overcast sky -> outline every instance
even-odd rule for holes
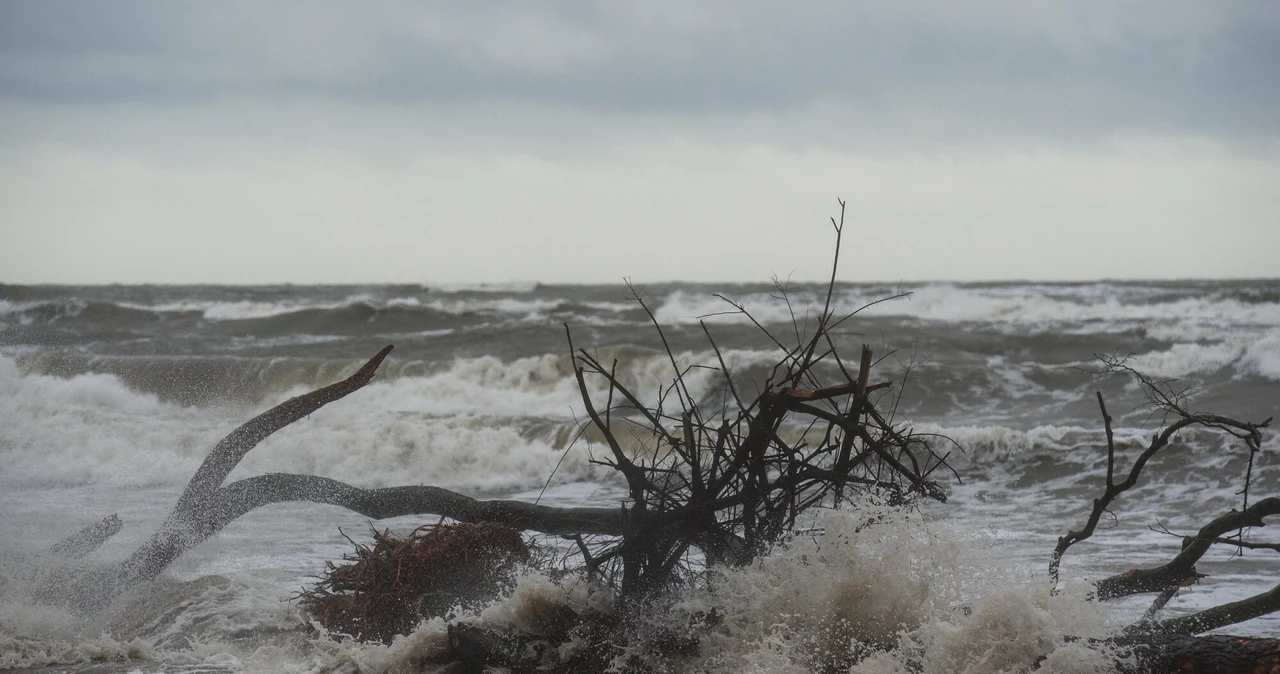
[[[848,199],[847,279],[1055,279],[1280,276],[1280,4],[1274,0],[827,2],[261,2],[0,1],[0,282],[610,282],[622,279],[764,281],[772,274],[814,280],[826,274],[837,197]]]

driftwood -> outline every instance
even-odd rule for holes
[[[1219,431],[1242,441],[1248,451],[1248,468],[1243,479],[1241,509],[1228,512],[1209,522],[1195,535],[1184,538],[1181,551],[1167,564],[1147,569],[1134,569],[1096,582],[1096,597],[1103,601],[1141,593],[1160,593],[1146,620],[1134,629],[1157,629],[1162,632],[1196,634],[1264,615],[1280,608],[1280,587],[1242,601],[1154,625],[1148,624],[1179,588],[1195,582],[1200,578],[1194,566],[1213,545],[1251,546],[1243,537],[1244,528],[1265,526],[1265,518],[1280,513],[1280,498],[1272,497],[1250,504],[1249,499],[1254,458],[1262,447],[1262,430],[1269,426],[1271,418],[1258,422],[1247,422],[1220,415],[1193,413],[1188,409],[1186,391],[1173,388],[1173,383],[1154,380],[1128,366],[1124,359],[1102,355],[1103,373],[1128,375],[1136,379],[1153,412],[1164,415],[1168,423],[1153,435],[1149,444],[1137,457],[1124,480],[1116,482],[1116,449],[1112,424],[1102,394],[1097,393],[1107,441],[1107,469],[1103,493],[1096,500],[1084,528],[1070,531],[1059,539],[1049,562],[1050,579],[1057,584],[1061,557],[1073,544],[1092,537],[1103,513],[1108,511],[1119,496],[1135,486],[1150,459],[1169,445],[1179,431],[1193,427]],[[1230,531],[1240,532],[1235,539],[1223,538]],[[1259,547],[1278,547],[1270,544]]]
[[[156,577],[176,559],[246,513],[269,504],[293,501],[306,501],[343,507],[376,520],[414,514],[444,516],[460,522],[495,522],[518,529],[551,534],[620,534],[627,516],[620,508],[555,508],[508,500],[478,500],[440,487],[418,486],[364,489],[324,477],[289,474],[268,474],[221,484],[246,453],[277,430],[367,385],[393,347],[387,346],[349,378],[313,392],[290,399],[245,423],[219,442],[204,461],[165,522],[150,539],[116,567],[88,572],[73,583],[55,582],[36,591],[46,601],[70,605],[89,612],[103,607],[125,590]],[[51,548],[50,553],[68,560],[85,556],[122,528],[122,522],[113,515]]]
[[[1241,491],[1242,506],[1214,518],[1193,535],[1183,537],[1181,549],[1168,563],[1149,568],[1137,568],[1096,581],[1093,595],[1100,602],[1143,593],[1158,594],[1142,620],[1126,629],[1126,634],[1110,643],[1126,648],[1136,662],[1121,670],[1141,673],[1182,672],[1280,672],[1280,640],[1221,635],[1195,636],[1280,610],[1280,584],[1255,596],[1174,618],[1156,620],[1159,613],[1180,589],[1203,579],[1195,564],[1215,545],[1280,551],[1280,544],[1246,541],[1245,529],[1265,527],[1265,518],[1280,514],[1280,498],[1270,497],[1249,503],[1255,455],[1262,450],[1263,432],[1273,419],[1254,423],[1216,414],[1195,413],[1189,410],[1187,390],[1174,388],[1174,382],[1154,380],[1130,367],[1125,359],[1113,356],[1098,356],[1104,367],[1098,374],[1118,374],[1135,378],[1153,414],[1164,416],[1165,423],[1135,459],[1124,479],[1117,481],[1117,451],[1111,417],[1100,391],[1097,397],[1105,431],[1107,464],[1104,486],[1084,526],[1060,537],[1050,559],[1049,574],[1056,587],[1062,556],[1073,545],[1094,535],[1102,515],[1109,512],[1119,497],[1137,485],[1150,459],[1173,443],[1179,431],[1195,427],[1221,432],[1242,442],[1249,455]]]
[[[620,589],[625,598],[635,599],[674,582],[692,582],[706,565],[748,563],[803,521],[807,510],[841,504],[853,493],[898,504],[919,496],[945,501],[945,493],[930,475],[946,465],[946,455],[935,450],[936,437],[911,434],[894,427],[874,399],[891,387],[891,382],[870,384],[874,353],[864,344],[855,370],[846,365],[837,348],[833,333],[866,306],[846,315],[837,315],[832,305],[843,227],[843,202],[841,221],[831,220],[836,236],[836,255],[823,306],[811,326],[794,323],[793,338],[780,339],[757,321],[743,306],[726,299],[733,311],[745,317],[779,350],[778,362],[752,399],[744,398],[707,324],[700,325],[717,360],[721,388],[718,397],[691,390],[685,378],[691,366],[678,362],[662,328],[636,287],[629,285],[633,299],[646,312],[671,364],[671,384],[660,392],[656,403],[646,405],[616,376],[615,363],[606,364],[586,349],[576,349],[565,326],[576,377],[587,416],[604,440],[608,454],[597,461],[617,472],[626,482],[629,498],[623,535],[600,541],[574,536],[587,573]],[[645,438],[643,455],[629,456],[618,437],[622,431]],[[804,424],[805,432],[797,439],[784,437],[784,422]],[[591,395],[590,379],[607,385],[603,404]],[[691,548],[701,551],[700,561],[689,555]],[[786,288],[778,285],[779,296],[786,302]]]
[[[123,522],[116,514],[112,514],[100,521],[83,529],[72,536],[52,546],[48,551],[53,557],[72,560],[82,558],[95,551],[112,536],[120,531],[123,526]]]
[[[1118,669],[1124,674],[1270,674],[1280,671],[1280,639],[1215,635],[1192,637],[1181,634],[1163,634],[1159,632],[1115,640],[1122,652],[1130,656],[1133,661],[1124,663]]]
[[[824,305],[806,336],[797,323],[794,342],[786,345],[757,322],[762,334],[780,349],[779,362],[754,399],[746,401],[735,388],[733,374],[720,357],[721,396],[710,404],[684,381],[688,369],[677,361],[657,320],[652,320],[672,365],[672,382],[652,408],[644,403],[598,358],[569,344],[584,407],[609,449],[602,463],[614,469],[626,482],[630,498],[621,508],[557,508],[504,500],[481,501],[435,486],[417,486],[365,489],[324,477],[276,473],[223,483],[243,457],[271,434],[368,384],[393,347],[387,346],[347,379],[282,403],[235,429],[215,446],[193,476],[168,518],[154,535],[118,567],[89,574],[81,582],[52,588],[44,594],[90,610],[103,606],[126,589],[155,577],[177,558],[247,512],[275,502],[306,501],[339,506],[376,519],[413,514],[441,515],[460,522],[492,522],[527,531],[572,538],[586,572],[634,598],[697,574],[706,565],[747,563],[795,526],[809,508],[834,506],[855,492],[898,503],[918,495],[945,501],[944,491],[929,476],[947,465],[928,436],[915,436],[895,428],[874,401],[891,383],[870,384],[874,354],[864,345],[855,370],[845,366],[831,334],[854,315],[837,316],[832,307],[835,265]],[[59,551],[80,554],[118,529],[111,521],[79,536]],[[649,447],[634,457],[622,449],[617,423],[649,434]],[[783,424],[790,418],[808,426],[799,439],[784,439]],[[608,390],[606,401],[592,399],[589,379],[603,380]],[[702,328],[717,357],[721,352],[705,323]],[[632,297],[652,316],[636,288]],[[835,226],[838,255],[843,219]],[[742,305],[729,305],[754,322]]]
[[[1196,535],[1184,538],[1180,552],[1168,563],[1154,568],[1136,569],[1097,582],[1097,597],[1101,600],[1113,599],[1139,593],[1162,592],[1172,588],[1179,588],[1197,581],[1201,576],[1195,571],[1195,564],[1214,544],[1247,545],[1248,541],[1231,541],[1221,537],[1228,532],[1241,530],[1247,527],[1265,527],[1264,517],[1280,513],[1280,498],[1269,497],[1242,510],[1233,510],[1206,524]],[[1223,623],[1197,631],[1205,631],[1230,623]]]
[[[588,567],[594,572],[615,556],[625,560],[644,559],[631,572],[651,586],[656,575],[669,575],[689,546],[703,549],[709,560],[744,563],[806,507],[819,504],[830,491],[852,485],[892,490],[898,496],[912,489],[942,499],[941,489],[924,477],[941,463],[937,456],[920,464],[913,454],[915,439],[894,433],[872,407],[857,407],[884,426],[869,431],[851,415],[812,407],[813,401],[829,401],[840,396],[856,398],[856,383],[817,389],[777,388],[762,396],[756,415],[744,410],[736,423],[715,427],[717,450],[706,464],[692,458],[689,475],[681,475],[669,457],[653,462],[633,460],[622,452],[607,423],[601,420],[620,469],[642,500],[628,508],[557,508],[510,500],[479,500],[436,486],[416,486],[364,489],[325,477],[278,473],[249,477],[210,489],[215,480],[224,479],[246,453],[273,432],[366,385],[392,347],[387,347],[346,380],[309,394],[293,398],[251,420],[217,444],[158,532],[116,568],[91,572],[75,585],[44,589],[43,597],[91,611],[101,607],[130,587],[155,577],[177,558],[246,513],[266,505],[297,500],[336,505],[378,520],[412,514],[440,515],[461,522],[493,522],[521,530],[574,537],[602,536],[617,540],[609,551],[588,556]],[[776,436],[784,414],[796,409],[851,432],[815,450],[796,452]],[[70,559],[92,551],[122,526],[114,515],[54,547],[50,552]],[[780,460],[778,452],[788,452],[786,471],[774,480],[751,463]],[[880,457],[894,474],[872,479],[856,471]],[[854,439],[872,439],[871,433],[891,433],[853,453]],[[694,454],[677,439],[673,457],[689,457]],[[686,432],[693,434],[695,407],[683,417]],[[705,440],[709,427],[699,418],[696,429]],[[822,465],[839,451],[840,466]],[[656,528],[667,532],[660,542],[651,538]],[[587,396],[589,413],[600,418]],[[685,502],[678,502],[684,490],[691,490]]]
[[[375,520],[415,513],[566,538],[573,552],[561,564],[617,591],[619,612],[608,617],[566,615],[556,636],[504,634],[465,624],[450,627],[451,655],[466,672],[490,666],[551,671],[597,671],[620,653],[628,638],[627,615],[669,587],[703,583],[711,566],[747,564],[804,523],[810,510],[866,501],[899,504],[923,497],[945,502],[945,492],[933,476],[951,469],[935,445],[948,439],[914,434],[895,424],[891,382],[872,383],[874,353],[863,344],[856,364],[841,357],[834,332],[858,312],[838,316],[831,306],[844,219],[834,220],[837,252],[824,304],[811,326],[794,320],[793,338],[774,335],[739,304],[725,300],[778,349],[778,362],[752,398],[744,397],[707,324],[700,326],[718,360],[719,392],[693,391],[685,378],[691,366],[680,363],[638,288],[631,287],[633,298],[647,313],[671,363],[671,380],[654,402],[641,400],[617,375],[615,365],[575,346],[566,325],[573,368],[589,423],[603,440],[604,454],[593,460],[610,468],[626,484],[627,500],[618,508],[557,508],[506,500],[478,500],[434,485],[366,489],[319,476],[275,473],[223,483],[243,457],[271,434],[368,384],[393,347],[387,346],[347,379],[280,404],[239,427],[218,443],[196,472],[161,528],[123,563],[39,588],[39,598],[92,611],[103,607],[127,589],[157,576],[181,555],[254,508],[287,501],[306,501],[343,507]],[[1269,420],[1257,424],[1188,410],[1184,394],[1134,371],[1118,358],[1103,359],[1107,372],[1134,375],[1167,422],[1119,479],[1112,420],[1099,393],[1107,444],[1106,484],[1083,528],[1066,532],[1052,553],[1048,570],[1056,587],[1062,556],[1076,543],[1088,539],[1118,498],[1137,484],[1149,459],[1174,442],[1179,431],[1196,426],[1229,434],[1247,445],[1250,461],[1240,509],[1221,515],[1184,540],[1182,549],[1167,565],[1120,574],[1095,583],[1098,601],[1149,592],[1159,594],[1146,618],[1109,644],[1133,653],[1138,671],[1228,671],[1247,664],[1269,672],[1278,647],[1270,640],[1195,635],[1280,610],[1280,586],[1246,600],[1163,621],[1155,618],[1177,589],[1199,578],[1194,565],[1213,544],[1280,549],[1280,545],[1247,542],[1241,533],[1280,512],[1280,498],[1249,501],[1249,478]],[[114,515],[51,548],[51,555],[71,560],[91,553],[123,525]],[[696,646],[696,628],[657,641],[677,654]],[[570,661],[549,660],[572,631],[586,647]],[[642,439],[640,450],[627,451],[618,436]],[[328,587],[338,597],[341,577]]]

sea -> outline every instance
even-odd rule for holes
[[[405,517],[376,522],[336,507],[303,503],[276,504],[247,514],[178,560],[163,576],[90,616],[43,604],[30,590],[48,566],[48,546],[114,512],[125,526],[84,564],[119,562],[156,530],[206,452],[237,425],[285,399],[344,378],[388,343],[396,347],[371,384],[273,435],[246,456],[231,479],[274,471],[323,475],[361,486],[438,485],[483,498],[511,498],[562,506],[619,506],[626,498],[615,477],[592,460],[603,448],[578,432],[585,419],[565,337],[610,363],[642,398],[655,399],[671,380],[672,366],[646,308],[658,322],[691,387],[711,394],[722,386],[710,332],[741,392],[758,390],[786,345],[810,333],[828,293],[825,284],[526,285],[0,286],[0,669],[41,672],[428,672],[430,655],[442,648],[446,618],[431,619],[392,644],[364,644],[322,629],[297,606],[296,594],[377,528],[405,532],[438,517]],[[904,431],[938,434],[955,473],[937,472],[949,498],[888,511],[858,502],[818,515],[810,527],[757,561],[669,599],[651,618],[656,625],[714,607],[723,622],[702,634],[697,652],[666,667],[688,672],[816,672],[836,639],[867,646],[856,672],[1109,672],[1115,656],[1088,644],[1140,619],[1153,599],[1149,594],[1101,604],[1089,598],[1090,581],[1172,559],[1184,535],[1241,504],[1250,451],[1236,439],[1203,430],[1185,430],[1147,466],[1138,485],[1115,501],[1092,539],[1072,547],[1063,561],[1061,592],[1050,593],[1047,568],[1057,537],[1083,524],[1105,481],[1106,445],[1097,391],[1113,416],[1120,472],[1164,423],[1131,376],[1101,374],[1099,356],[1126,358],[1128,365],[1187,394],[1190,409],[1260,422],[1280,412],[1280,280],[1049,283],[902,283],[834,285],[835,344],[851,362],[864,343],[876,354],[872,382],[894,381],[878,403]],[[1277,552],[1218,546],[1197,567],[1206,577],[1181,591],[1159,614],[1168,618],[1264,592],[1277,583]],[[529,569],[510,592],[486,606],[458,607],[448,619],[521,626],[555,600],[579,607],[608,605],[607,591]],[[1279,445],[1268,430],[1261,452],[1253,459],[1249,499],[1280,494]],[[1224,628],[1226,634],[1280,636],[1280,614]],[[1247,540],[1276,542],[1269,528],[1255,528]]]

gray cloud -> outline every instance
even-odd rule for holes
[[[624,273],[647,279],[758,280],[776,272],[814,278],[830,263],[820,244],[833,196],[844,196],[861,233],[856,278],[1058,278],[1274,275],[1280,205],[1280,77],[1280,6],[1272,0],[1059,1],[759,2],[508,3],[338,2],[81,2],[0,0],[0,232],[0,270],[12,281],[106,282],[616,281]],[[1206,230],[1219,240],[1251,242],[1245,248],[1203,245]],[[609,254],[583,255],[582,241]]]
[[[738,3],[730,10],[697,10],[680,3],[488,3],[484,4],[314,3],[3,2],[0,6],[0,95],[11,101],[180,105],[239,98],[315,98],[350,104],[560,106],[607,114],[712,116],[771,113],[830,103],[851,108],[865,121],[923,135],[1010,134],[1085,137],[1135,130],[1231,137],[1273,135],[1280,131],[1280,81],[1272,71],[1280,59],[1280,7],[1269,0],[1205,4],[1186,0],[1156,3],[861,3]]]

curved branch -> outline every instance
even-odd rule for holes
[[[375,520],[408,515],[439,515],[462,522],[488,522],[504,524],[513,528],[555,535],[591,534],[622,535],[627,512],[621,508],[560,508],[509,500],[479,500],[436,486],[405,486],[371,489],[363,489],[330,478],[307,475],[273,473],[238,480],[218,490],[204,524],[219,529],[245,513],[268,504],[295,501],[302,501],[339,506]]]
[[[1225,626],[1242,622],[1280,610],[1280,584],[1270,590],[1246,599],[1217,606],[1186,616],[1156,622],[1153,629],[1172,634],[1198,634]]]
[[[1233,510],[1218,517],[1206,525],[1193,537],[1185,537],[1182,551],[1167,564],[1149,569],[1134,569],[1122,574],[1101,580],[1097,584],[1097,595],[1100,600],[1114,599],[1134,594],[1159,591],[1184,584],[1196,578],[1195,565],[1223,533],[1247,527],[1265,527],[1264,517],[1280,514],[1280,498],[1270,497],[1257,502],[1243,511]]]
[[[246,478],[221,487],[197,511],[173,515],[152,538],[134,552],[121,566],[119,574],[95,575],[77,591],[79,605],[90,610],[99,608],[124,589],[155,577],[182,555],[203,542],[239,517],[259,507],[276,503],[302,501],[339,506],[374,519],[381,519],[414,514],[440,515],[464,522],[496,522],[520,529],[558,535],[581,534],[622,535],[628,512],[621,508],[558,508],[508,500],[479,500],[442,488],[430,486],[406,486],[375,489],[364,489],[325,477],[277,473]]]
[[[1108,439],[1108,466],[1107,482],[1102,495],[1093,501],[1093,507],[1085,526],[1079,530],[1071,530],[1065,535],[1059,538],[1051,557],[1049,567],[1051,583],[1057,586],[1061,559],[1069,547],[1091,537],[1095,531],[1103,514],[1118,496],[1136,485],[1143,469],[1148,461],[1169,443],[1174,434],[1187,427],[1197,423],[1194,417],[1183,417],[1153,435],[1150,443],[1134,462],[1127,477],[1120,483],[1114,482],[1115,449],[1111,428],[1111,418],[1107,413],[1100,391],[1097,396],[1106,427]]]
[[[69,559],[78,559],[86,556],[95,551],[122,528],[123,524],[117,514],[111,514],[102,520],[81,530],[72,536],[50,547],[49,554]]]
[[[244,456],[265,438],[329,403],[340,399],[361,388],[371,381],[377,369],[394,346],[388,345],[351,376],[344,380],[309,393],[292,398],[259,415],[237,428],[219,442],[196,471],[176,505],[175,512],[185,512],[198,508],[201,503],[210,498]]]
[[[188,484],[173,510],[157,532],[122,563],[117,572],[88,573],[69,594],[76,596],[75,603],[87,611],[101,608],[127,588],[155,577],[182,554],[210,536],[235,517],[218,524],[211,514],[227,508],[227,502],[218,500],[219,487],[244,456],[265,438],[327,404],[340,399],[361,388],[371,381],[377,369],[393,348],[389,344],[347,379],[306,394],[294,397],[266,411],[237,428],[221,440],[204,460]],[[92,527],[63,544],[73,551],[92,543],[95,533]],[[108,537],[112,532],[109,519],[100,525]],[[216,502],[221,508],[210,507]]]

